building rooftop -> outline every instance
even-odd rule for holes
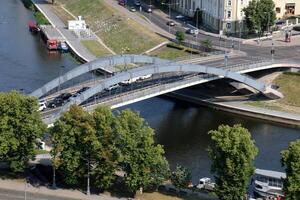
[[[276,179],[286,178],[286,174],[282,172],[273,171],[269,170],[257,169],[255,170],[255,174],[269,177],[278,178]]]

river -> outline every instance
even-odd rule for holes
[[[288,128],[283,126],[249,118],[243,117],[198,106],[166,98],[154,98],[124,107],[139,111],[141,116],[145,118],[146,122],[156,130],[156,142],[164,145],[167,158],[172,168],[179,164],[183,165],[191,170],[194,184],[201,177],[206,176],[210,176],[210,164],[206,150],[211,141],[207,132],[212,129],[216,129],[221,124],[234,124],[239,123],[249,129],[259,149],[259,153],[255,161],[255,166],[259,168],[283,171],[280,162],[280,151],[287,148],[289,142],[300,138],[300,133],[299,129]],[[19,0],[3,0],[0,9],[0,91],[20,90],[21,89],[28,93],[41,86],[48,81],[58,76],[61,70],[67,71],[79,65],[70,55],[66,54],[61,56],[57,55],[49,55],[44,45],[37,36],[31,35],[27,29],[28,20],[33,18],[31,12],[25,9]],[[66,66],[63,69],[59,66]]]

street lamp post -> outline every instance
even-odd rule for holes
[[[59,77],[59,83],[58,90],[60,94],[61,92],[61,77],[63,72],[64,66],[60,66]]]

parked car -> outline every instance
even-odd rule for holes
[[[47,107],[52,108],[54,108],[62,106],[64,103],[65,102],[61,99],[55,99],[51,101],[50,101],[47,106]]]
[[[145,11],[145,12],[150,13],[152,13],[152,5],[144,5],[143,8]]]
[[[168,21],[167,24],[169,26],[175,26],[175,22],[173,21]]]
[[[119,0],[118,3],[118,4],[122,6],[126,6],[126,1],[124,0]]]
[[[141,6],[141,2],[138,0],[136,0],[134,4],[137,6]]]
[[[39,102],[39,106],[38,111],[42,111],[47,108],[46,103],[46,101],[42,100],[40,101]]]
[[[196,187],[200,189],[204,189],[206,190],[213,191],[215,187],[215,183],[212,182],[210,178],[205,177],[200,179],[199,178],[199,183]]]
[[[130,10],[132,12],[136,12],[136,8],[135,7],[131,7]]]

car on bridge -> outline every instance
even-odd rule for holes
[[[119,84],[115,84],[110,86],[109,87],[104,89],[104,90],[109,91],[116,89],[119,87]]]

